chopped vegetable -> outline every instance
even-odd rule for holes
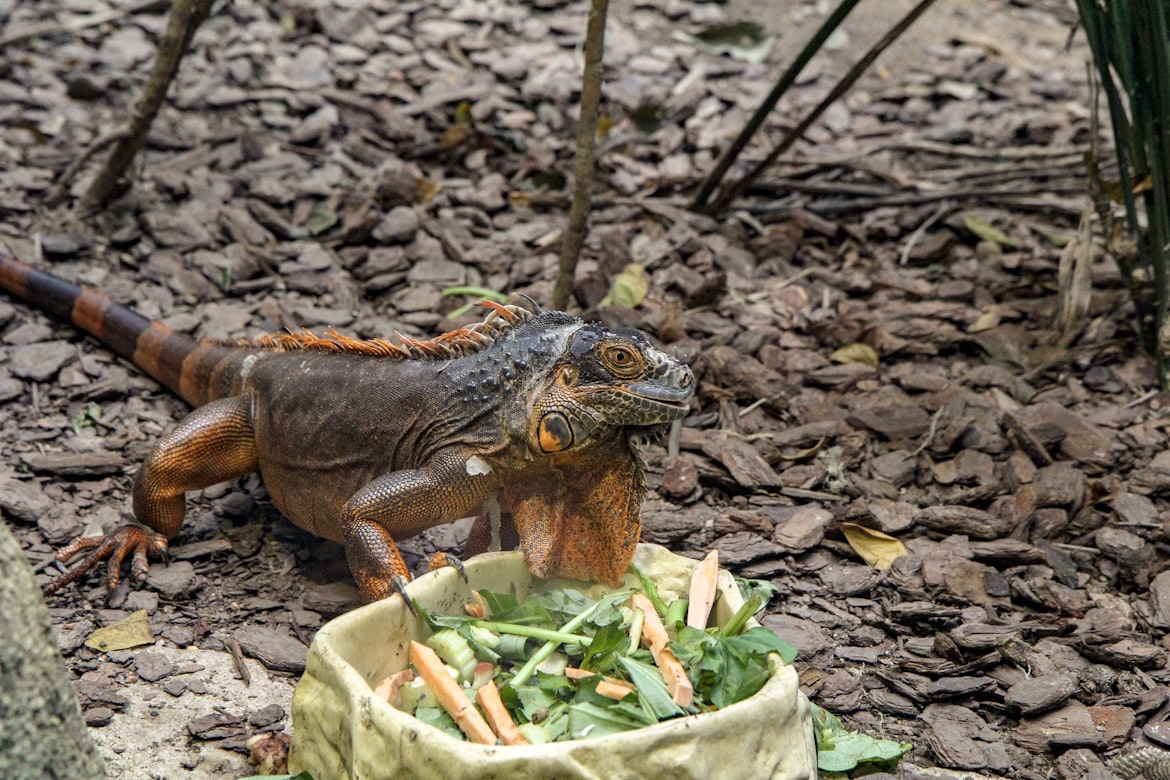
[[[597,684],[595,690],[599,694],[619,701],[635,691],[634,686],[630,683],[605,676]],[[564,671],[566,677],[573,680],[579,680],[595,676],[598,673],[568,666]]]
[[[390,675],[383,679],[375,688],[375,693],[391,704],[397,706],[400,701],[400,691],[403,686],[414,679],[414,671],[408,668]]]
[[[411,641],[410,658],[421,677],[435,693],[439,701],[470,740],[482,744],[495,744],[496,736],[462,689],[447,673],[435,651],[429,647],[416,641]]]
[[[476,657],[467,640],[452,629],[441,629],[425,640],[426,645],[435,651],[443,661],[457,671],[460,682],[465,682],[471,679],[476,667]]]
[[[472,602],[468,604],[464,607],[466,613],[472,617],[481,618],[486,618],[490,614],[488,606],[483,596],[478,591],[472,591]]]
[[[692,578],[686,624],[694,628],[701,629],[706,629],[711,610],[714,604],[718,588],[718,550],[712,550],[695,568]]]
[[[643,640],[652,653],[674,702],[684,707],[691,705],[693,698],[693,686],[686,673],[685,669],[667,646],[669,637],[657,611],[649,600],[641,594],[635,594],[632,598],[633,603],[644,612],[643,632],[642,636]]]
[[[507,711],[501,699],[499,691],[495,684],[490,681],[478,689],[476,697],[477,701],[484,710],[484,714],[493,731],[505,745],[529,744],[528,740],[518,732],[516,725]]]

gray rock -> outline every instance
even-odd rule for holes
[[[47,381],[55,377],[62,367],[74,359],[77,354],[76,346],[65,341],[51,341],[14,347],[9,354],[9,369],[14,376],[35,381]]]
[[[141,679],[151,682],[162,679],[174,673],[175,665],[161,653],[148,651],[144,651],[135,658],[135,670]]]
[[[55,506],[54,502],[45,496],[38,481],[22,481],[0,476],[0,507],[6,515],[27,523],[35,523],[50,514]]]
[[[394,206],[373,231],[373,238],[384,243],[407,243],[414,240],[414,235],[419,232],[419,213],[409,206]]]
[[[202,587],[202,583],[190,562],[184,561],[174,561],[170,565],[152,564],[148,572],[146,580],[147,584],[167,599],[176,600],[189,595]]]
[[[1164,571],[1153,579],[1149,587],[1149,593],[1154,612],[1152,617],[1155,625],[1162,628],[1170,627],[1170,571]]]
[[[328,616],[335,616],[361,605],[363,601],[358,591],[352,584],[343,582],[336,582],[311,587],[301,596],[302,608]]]
[[[1062,673],[1026,679],[1010,687],[1005,696],[1006,703],[1019,709],[1026,716],[1035,715],[1049,710],[1061,705],[1077,692],[1077,675],[1072,673]]]
[[[1129,492],[1121,492],[1113,499],[1113,507],[1120,519],[1124,522],[1136,525],[1154,524],[1158,522],[1158,512],[1154,504],[1148,497]]]
[[[237,630],[233,636],[239,643],[245,654],[260,661],[269,669],[297,674],[304,672],[308,649],[295,637],[277,630],[252,626]]]
[[[824,538],[826,528],[833,518],[833,514],[824,508],[812,506],[802,508],[793,514],[786,522],[776,524],[771,540],[791,552],[804,552],[818,545]]]

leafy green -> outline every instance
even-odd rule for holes
[[[656,721],[687,714],[685,710],[673,701],[660,672],[657,668],[628,657],[620,657],[619,661],[628,673],[630,681],[634,684],[640,697],[654,714]]]
[[[428,706],[418,706],[414,712],[415,717],[422,722],[435,727],[447,734],[457,739],[465,739],[464,735],[449,713],[440,707]]]
[[[571,738],[597,737],[629,731],[643,727],[647,724],[611,707],[588,702],[568,705],[569,731]]]
[[[644,593],[653,605],[660,615],[666,614],[668,607],[660,595],[655,582],[644,574],[636,565],[631,564],[630,568],[636,575]]]
[[[848,772],[863,764],[891,764],[913,748],[912,744],[877,738],[859,732],[847,730],[840,719],[814,704],[810,704],[818,752],[818,767],[821,772]]]
[[[779,587],[767,580],[736,577],[735,581],[742,599],[746,601],[756,594],[760,595],[766,605],[779,591]]]

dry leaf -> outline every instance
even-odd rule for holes
[[[967,328],[967,333],[976,333],[989,330],[998,326],[1001,322],[1000,313],[994,309],[981,314],[977,320]]]
[[[973,213],[967,213],[963,218],[965,227],[980,239],[993,242],[1002,246],[1015,247],[1016,243],[1000,230]]]
[[[836,362],[844,364],[858,363],[877,369],[879,362],[879,356],[874,348],[864,343],[852,343],[836,350],[830,355],[830,359]]]
[[[819,453],[828,441],[828,437],[822,437],[815,445],[809,448],[797,451],[796,453],[790,455],[786,454],[779,455],[780,460],[791,461],[797,461],[806,459],[814,456]]]
[[[432,180],[420,177],[414,179],[418,195],[417,202],[425,204],[439,194],[442,190],[442,186]]]
[[[649,280],[644,267],[636,263],[630,263],[613,279],[610,289],[599,305],[606,305],[624,308],[634,308],[646,297],[649,287]]]
[[[146,610],[141,608],[117,623],[95,630],[85,642],[86,647],[102,652],[111,652],[153,643],[153,639]]]
[[[1059,344],[1063,347],[1071,346],[1087,325],[1092,293],[1091,269],[1093,253],[1092,224],[1093,212],[1090,205],[1085,205],[1076,237],[1066,245],[1061,255],[1058,268],[1059,301],[1055,324],[1059,333]]]
[[[841,527],[849,545],[867,564],[876,569],[881,570],[889,568],[896,559],[908,553],[902,541],[883,533],[854,523],[842,522]]]

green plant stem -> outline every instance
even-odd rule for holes
[[[758,594],[753,594],[718,632],[719,636],[724,637],[736,636],[743,632],[747,622],[750,619],[764,607],[764,599]]]
[[[829,37],[861,0],[844,0],[834,10],[800,52],[774,86],[731,144],[724,152],[691,201],[690,208],[701,213],[709,213],[708,200],[747,144],[763,123],[780,99],[792,86],[810,60],[820,51]]]
[[[639,608],[634,608],[629,631],[630,643],[626,654],[633,654],[639,649],[645,614],[643,610]]]
[[[582,635],[518,624],[476,620],[471,624],[497,633],[514,635],[566,644],[587,645],[593,640],[589,637]]]
[[[535,671],[537,666],[547,660],[558,647],[560,642],[550,641],[536,651],[519,671],[506,684],[514,688],[522,686],[532,675]],[[619,602],[629,597],[631,591],[617,591],[606,596],[596,602],[563,626],[561,632],[570,634],[605,606]]]

